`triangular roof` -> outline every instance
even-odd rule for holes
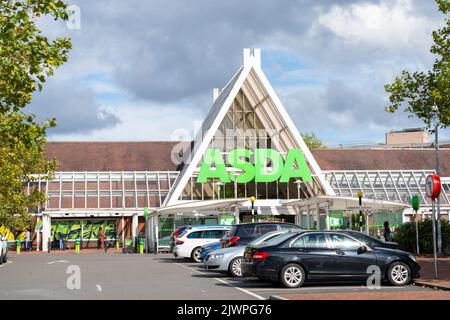
[[[303,140],[300,134],[261,68],[261,57],[259,49],[254,49],[253,52],[249,49],[243,49],[243,64],[232,78],[215,99],[212,107],[202,125],[202,129],[198,132],[191,152],[185,156],[189,161],[184,167],[178,178],[166,198],[163,206],[173,205],[177,203],[185,186],[199,164],[201,159],[223,119],[230,108],[234,99],[241,88],[245,89],[251,95],[253,107],[260,117],[263,122],[275,124],[275,127],[281,130],[281,136],[278,143],[282,144],[287,148],[297,148],[301,149],[310,168],[313,177],[327,195],[335,195],[334,191],[326,180],[321,170],[313,156]]]

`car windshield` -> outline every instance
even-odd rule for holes
[[[262,236],[251,241],[248,245],[256,245],[260,243],[266,242],[284,233],[282,232],[276,231],[278,232],[274,232],[266,234]]]
[[[274,237],[260,243],[259,244],[259,245],[268,246],[276,246],[289,239],[298,233],[294,232],[287,232]]]

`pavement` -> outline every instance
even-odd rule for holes
[[[309,284],[297,289],[286,289],[269,282],[264,282],[254,278],[232,278],[226,275],[204,271],[200,265],[187,260],[177,259],[168,254],[124,254],[113,249],[106,253],[93,249],[77,254],[72,251],[45,253],[27,252],[17,255],[13,252],[10,253],[8,263],[0,266],[0,300],[7,299],[128,299],[213,300],[264,300],[272,298],[289,299],[441,299],[450,300],[449,292],[416,285],[402,287],[382,286],[377,289],[369,289],[362,283],[321,283]]]
[[[450,290],[450,257],[439,257],[437,266],[438,274],[438,279],[435,278],[433,258],[429,257],[418,257],[417,260],[421,267],[421,277],[415,280],[415,283],[418,285],[427,286],[444,290]]]

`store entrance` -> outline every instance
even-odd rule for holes
[[[284,215],[282,214],[278,215],[256,214],[256,209],[254,219],[255,222],[284,222],[291,223],[295,224],[295,216],[293,215]],[[252,222],[252,210],[248,210],[244,209],[246,210],[240,210],[239,216],[240,222],[245,223]]]

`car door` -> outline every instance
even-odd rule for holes
[[[338,233],[330,233],[328,235],[330,243],[334,251],[333,258],[335,262],[335,273],[339,276],[347,276],[364,277],[370,275],[367,271],[369,266],[376,265],[376,256],[370,247],[365,247],[368,249],[363,251],[357,251],[364,246],[362,243],[347,235]]]
[[[324,233],[318,232],[311,233],[307,233],[300,236],[292,242],[291,247],[292,251],[294,251],[299,258],[299,262],[303,264],[307,270],[308,275],[313,277],[316,276],[324,276],[333,274],[334,268],[334,263],[333,258],[334,254],[334,250],[330,248]]]

